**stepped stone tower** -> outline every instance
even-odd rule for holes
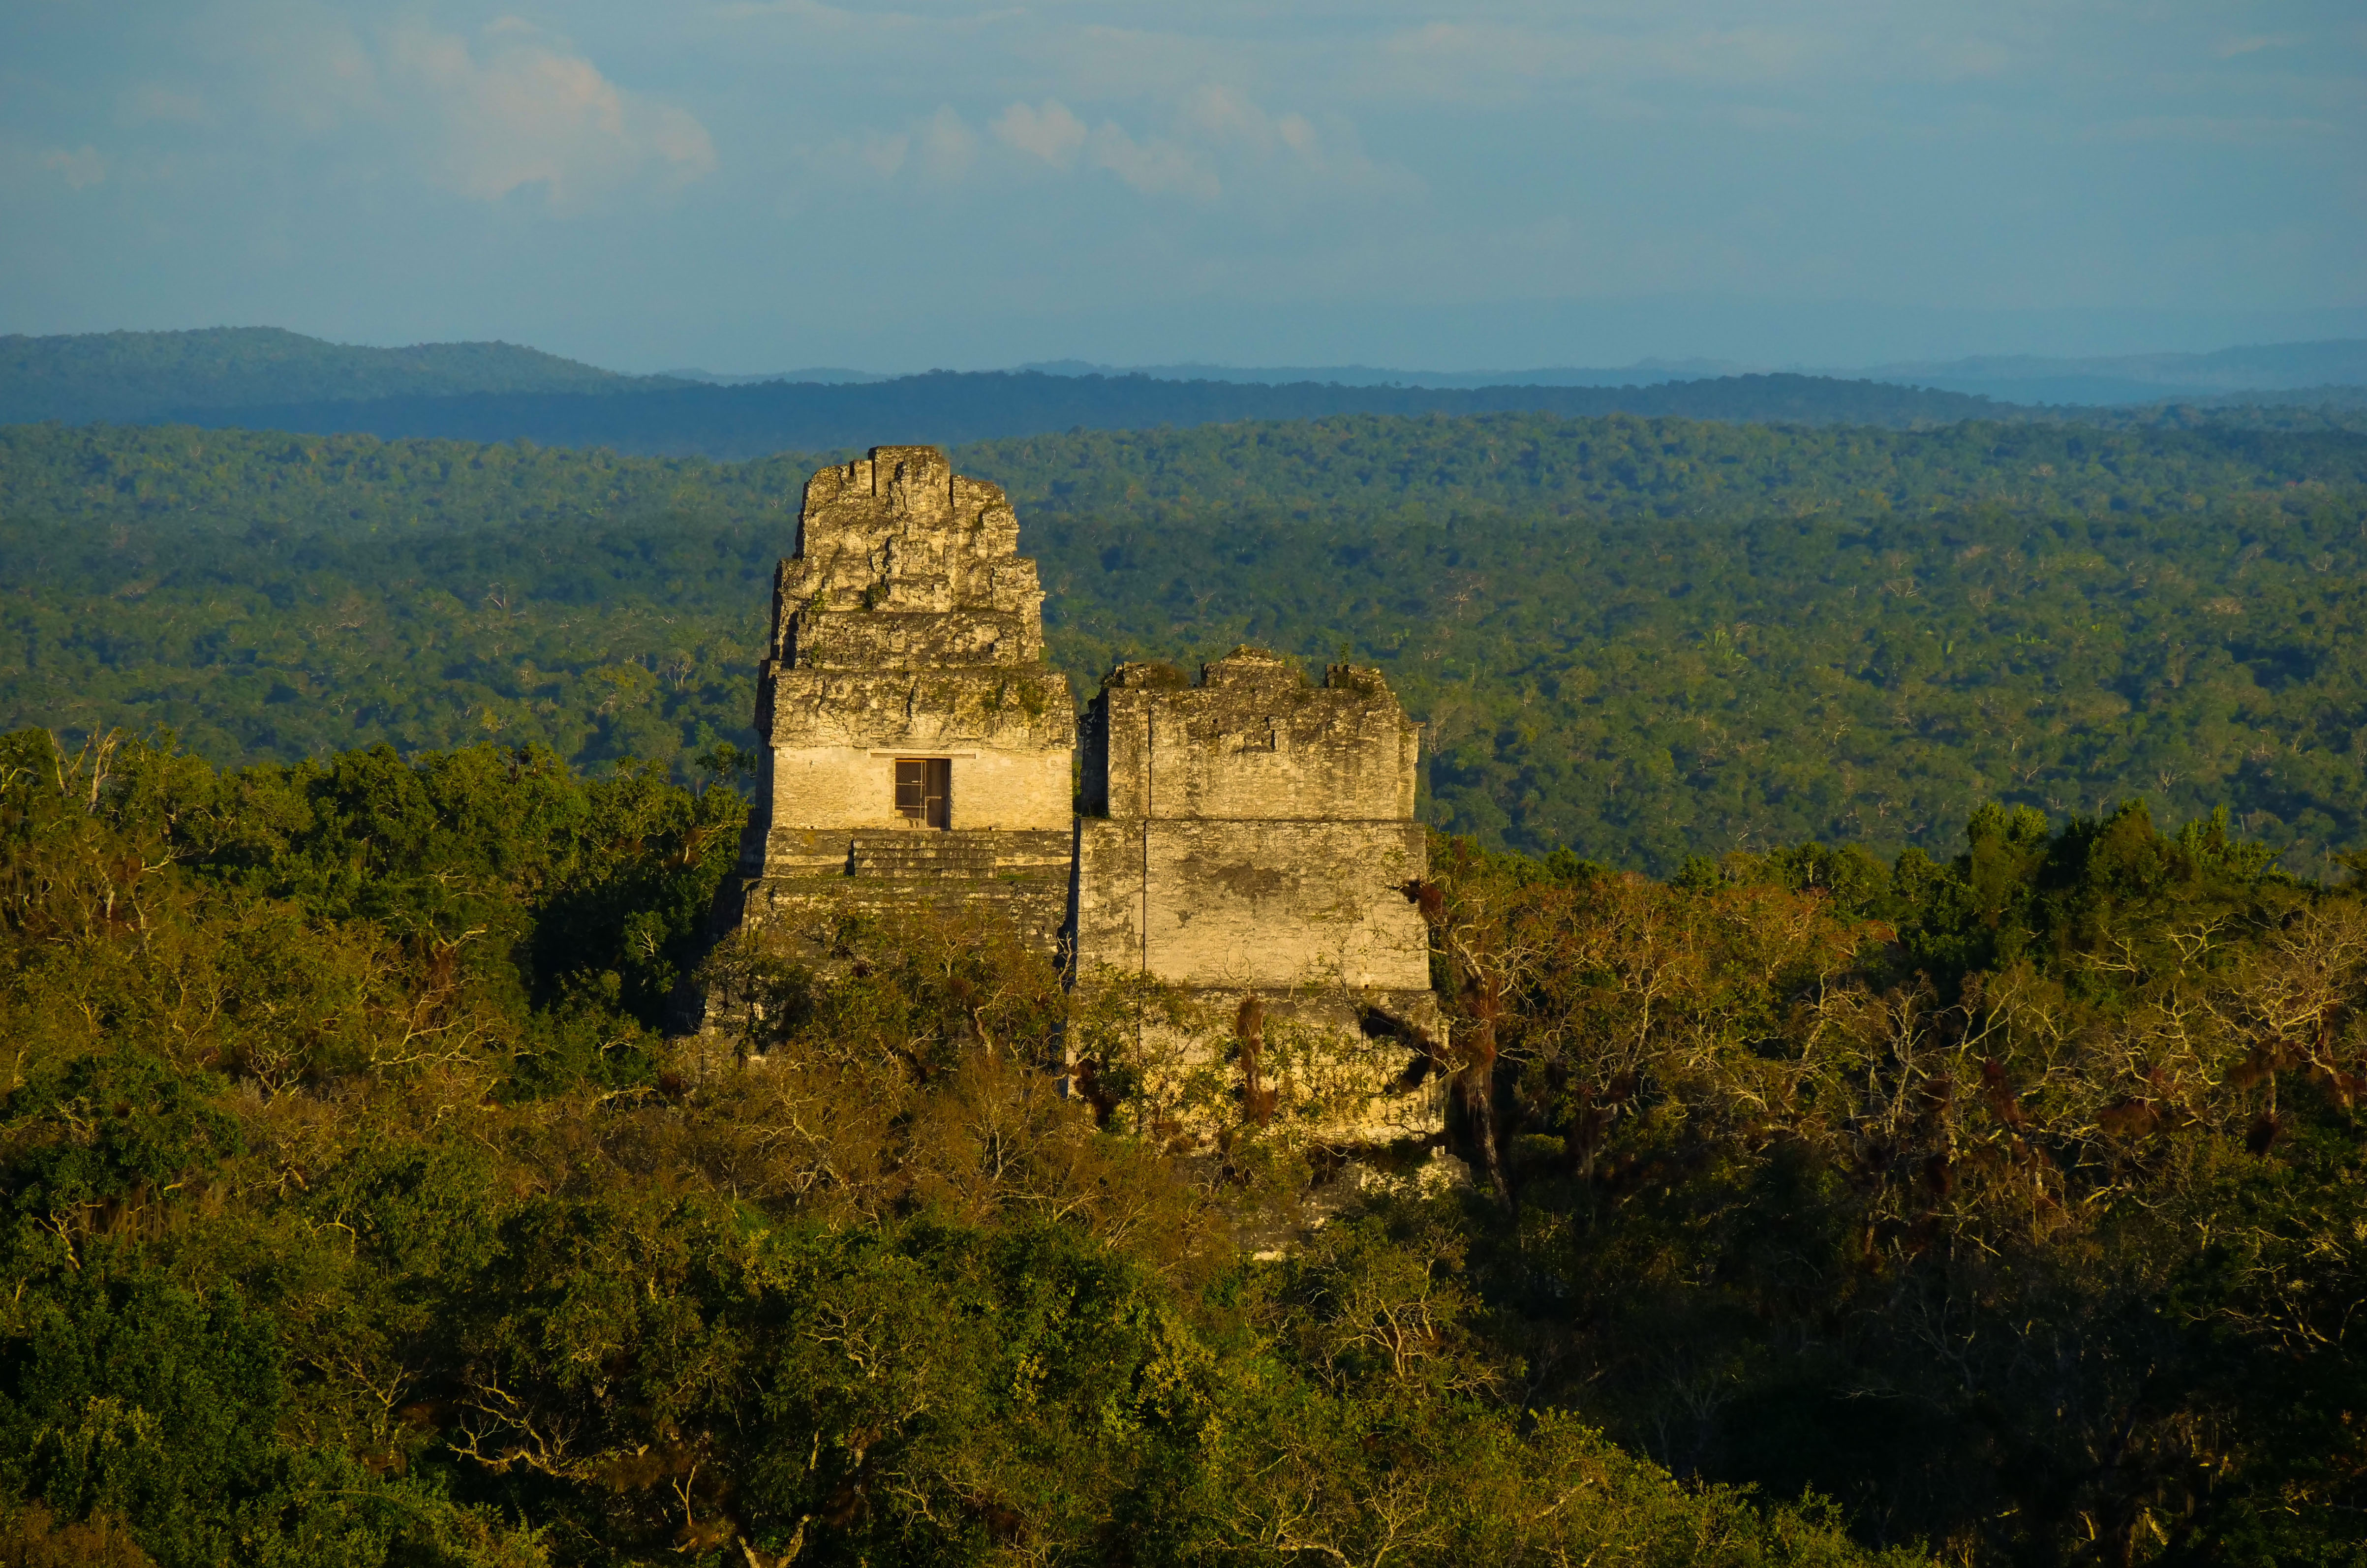
[[[999,486],[954,474],[943,451],[928,447],[877,447],[866,459],[817,472],[805,488],[796,556],[779,565],[770,646],[761,672],[755,726],[762,742],[758,810],[742,847],[741,922],[753,926],[825,898],[878,911],[940,911],[985,904],[1007,913],[1029,940],[1052,949],[1066,918],[1070,862],[1075,705],[1066,678],[1044,664],[1040,586],[1035,562],[1018,556],[1018,522]]]

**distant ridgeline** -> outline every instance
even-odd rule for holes
[[[1995,799],[2066,816],[2143,795],[2165,821],[2231,807],[2238,832],[2284,849],[2297,869],[2358,844],[2367,807],[2367,434],[1974,424],[1929,433],[1500,415],[1467,418],[1359,418],[982,442],[952,454],[1023,509],[1048,592],[1048,655],[1083,691],[1120,660],[1198,662],[1250,642],[1306,661],[1377,665],[1425,732],[1421,814],[1485,841],[1671,871],[1690,855],[1814,838],[1947,848],[1974,803]],[[716,739],[753,743],[750,653],[764,642],[764,584],[794,539],[798,489],[826,453],[731,465],[525,448],[169,429],[0,429],[0,725],[171,727],[218,761],[313,756],[385,739],[405,751],[483,740],[548,745],[581,765],[633,756],[680,768]]]
[[[1505,372],[1504,384],[1361,371],[1265,378],[1169,366],[1155,373],[939,372],[886,379],[848,371],[807,371],[800,380],[621,375],[506,343],[430,344],[392,349],[347,347],[267,327],[0,338],[0,422],[102,421],[546,445],[741,460],[781,451],[849,450],[886,433],[944,444],[1083,429],[1127,429],[1368,415],[1465,416],[1503,412],[1924,429],[1971,419],[2071,420],[2111,426],[2203,421],[2292,428],[2359,426],[2367,408],[2367,387],[2332,386],[2193,395],[2126,381],[2132,407],[2022,407],[1981,393],[2054,383],[1947,381],[1949,373],[2031,369],[2021,361],[1893,367],[1866,378],[1821,374],[1735,374],[1620,385],[1618,372]],[[2233,351],[2235,369],[2317,370],[2339,379],[2359,362],[2358,345],[2329,344]],[[2228,356],[2169,358],[2212,364]]]
[[[447,343],[384,349],[335,344],[276,328],[255,327],[34,336],[0,335],[0,422],[153,421],[176,413],[205,424],[222,410],[294,402],[312,404],[375,399],[492,393],[591,393],[683,384],[664,378],[627,377],[523,347],[499,342]],[[274,427],[266,421],[244,421],[257,427]]]

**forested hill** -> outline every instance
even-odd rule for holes
[[[218,411],[245,405],[481,393],[597,393],[622,388],[676,384],[659,378],[627,377],[524,347],[500,342],[459,342],[381,349],[333,343],[277,328],[251,327],[32,336],[0,335],[0,422],[141,420],[173,409]]]
[[[156,418],[218,426],[487,441],[526,439],[547,445],[740,460],[774,452],[912,441],[947,444],[1076,429],[1117,429],[1330,417],[1352,414],[1463,415],[1508,411],[1584,416],[1627,415],[1739,421],[1926,426],[2012,412],[1980,397],[1882,383],[1793,375],[1754,375],[1631,387],[1519,386],[1446,388],[1166,381],[1142,376],[1067,376],[1031,372],[935,373],[860,384],[764,383],[747,386],[693,386],[610,393],[485,393],[180,410]]]
[[[2023,803],[2059,819],[2144,796],[2166,821],[2230,806],[2236,827],[2307,869],[2358,844],[2367,810],[2367,437],[2356,433],[1975,424],[1926,432],[1508,415],[1359,418],[980,442],[955,453],[959,467],[1008,485],[1046,579],[1051,650],[1084,693],[1117,656],[1200,657],[1252,640],[1317,661],[1345,653],[1378,664],[1428,730],[1425,812],[1491,842],[1670,871],[1691,856],[1815,838],[1946,849],[1977,802]],[[481,738],[546,744],[585,766],[628,755],[676,763],[713,736],[745,741],[773,563],[792,546],[798,487],[819,459],[785,455],[742,464],[370,437],[42,426],[0,430],[0,724],[171,726],[221,760],[314,755],[384,739],[408,751]]]

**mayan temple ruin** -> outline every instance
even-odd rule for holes
[[[875,449],[869,458],[819,472],[806,486],[796,557],[781,562],[776,582],[772,642],[761,669],[755,725],[761,741],[758,812],[743,859],[745,922],[762,923],[780,909],[840,898],[878,912],[989,902],[1003,909],[1031,939],[1050,947],[1066,923],[1071,855],[1075,706],[1067,679],[1044,664],[1040,588],[1034,562],[1017,556],[1018,521],[997,486],[955,476],[940,450],[912,447]]]
[[[1376,670],[1334,665],[1317,687],[1280,656],[1247,648],[1204,666],[1196,682],[1168,665],[1122,665],[1106,677],[1080,726],[1069,681],[1045,663],[1038,572],[1019,551],[1018,519],[998,486],[957,475],[936,448],[888,447],[814,475],[804,492],[796,557],[781,562],[756,713],[762,774],[731,910],[753,933],[840,911],[894,918],[982,910],[1007,917],[1026,943],[1056,958],[1082,1000],[1159,992],[1161,1022],[1134,1027],[1138,1077],[1183,1104],[1230,1074],[1229,1100],[1367,1142],[1425,1133],[1439,1125],[1442,1019],[1431,988],[1427,932],[1409,892],[1426,873],[1426,839],[1413,814],[1420,733]]]

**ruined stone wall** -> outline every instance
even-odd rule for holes
[[[1275,655],[1245,648],[1204,667],[1197,684],[1165,665],[1123,665],[1106,680],[1085,721],[1082,812],[1077,822],[1072,943],[1079,984],[1088,988],[1138,975],[1184,992],[1218,1028],[1252,997],[1274,1035],[1297,1030],[1301,1077],[1318,1064],[1333,1085],[1319,1117],[1339,1135],[1399,1136],[1436,1122],[1435,1079],[1418,1093],[1421,1059],[1434,1058],[1444,1032],[1430,980],[1428,933],[1408,890],[1426,874],[1426,836],[1412,816],[1419,734],[1376,671],[1338,665],[1317,687]],[[1179,1074],[1208,1075],[1216,1060],[1170,1042]]]
[[[1175,983],[1205,987],[1328,985],[1428,993],[1427,938],[1418,912],[1401,890],[1426,872],[1426,845],[1412,811],[1419,734],[1376,672],[1334,665],[1319,688],[1275,656],[1248,648],[1206,666],[1196,686],[1162,666],[1124,665],[1106,681],[1087,719],[1084,814],[1079,823],[1078,963],[1135,968]]]
[[[1308,687],[1291,665],[1260,650],[1243,649],[1205,666],[1196,686],[1166,665],[1124,665],[1111,676],[1091,711],[1083,806],[1089,815],[1228,820],[1412,821],[1420,727],[1410,722],[1376,671],[1332,665],[1322,687]]]

